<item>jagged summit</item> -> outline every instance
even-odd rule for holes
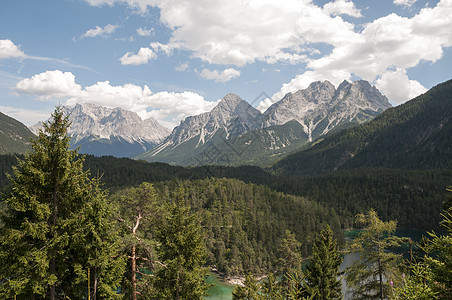
[[[301,90],[294,93],[289,93],[281,100],[275,103],[265,111],[264,116],[263,127],[266,127],[284,124],[292,120],[296,120],[302,125],[310,140],[327,133],[334,128],[341,125],[352,122],[356,122],[361,123],[370,119],[387,108],[392,107],[388,99],[366,81],[362,80],[356,81],[351,83],[345,80],[336,89],[329,81],[317,82],[311,83],[307,89]]]
[[[189,117],[182,121],[165,140],[153,149],[140,155],[138,158],[150,161],[159,161],[180,164],[215,163],[220,161],[228,163],[229,157],[243,153],[240,149],[246,149],[253,143],[259,140],[261,145],[253,151],[261,151],[278,150],[281,154],[281,149],[295,147],[297,143],[305,143],[325,134],[338,127],[364,122],[369,120],[382,111],[391,106],[386,98],[366,81],[342,82],[337,89],[328,81],[318,81],[310,84],[308,88],[287,94],[282,99],[271,106],[262,114],[248,103],[235,94],[231,93],[225,95],[212,111]]]
[[[130,156],[134,156],[153,147],[164,139],[169,134],[170,130],[162,126],[154,119],[150,118],[143,121],[136,113],[119,108],[109,108],[87,103],[80,103],[72,107],[63,107],[64,113],[68,115],[71,122],[68,133],[71,138],[71,148],[81,146],[80,151],[84,153],[99,155]],[[30,128],[36,133],[42,125],[38,123]]]

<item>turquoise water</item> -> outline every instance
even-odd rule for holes
[[[210,273],[206,280],[209,284],[210,283],[215,285],[208,290],[208,295],[206,299],[211,300],[232,300],[232,293],[234,286],[221,281],[217,274],[213,273]],[[414,241],[419,242],[423,235],[428,236],[425,230],[421,230],[402,228],[396,229],[396,235],[402,237],[411,237]],[[340,267],[340,270],[344,270],[359,258],[359,253],[353,253],[345,255],[343,262]],[[345,237],[349,240],[355,238],[359,234],[360,230],[349,230],[344,232]],[[351,296],[347,294],[347,288],[345,283],[343,280],[342,285],[344,297],[346,300],[351,299]]]
[[[217,274],[211,272],[207,278],[206,280],[208,283],[215,284],[208,291],[208,295],[206,299],[211,300],[231,300],[232,298],[232,292],[234,288],[234,286],[221,281]]]

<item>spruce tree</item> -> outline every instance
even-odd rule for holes
[[[207,274],[207,268],[203,267],[207,256],[202,228],[197,215],[191,213],[190,208],[185,202],[185,190],[181,187],[179,187],[173,200],[167,203],[165,216],[156,231],[156,239],[159,244],[158,249],[159,258],[162,262],[163,266],[156,274],[156,288],[158,292],[157,299],[202,299],[206,294],[209,285],[205,282],[204,278]]]
[[[13,176],[8,176],[11,183],[10,190],[4,198],[6,212],[2,217],[4,226],[1,230],[0,241],[0,260],[2,264],[0,271],[0,297],[5,298],[21,295],[25,298],[34,298],[39,297],[53,300],[59,298],[85,296],[87,292],[86,283],[88,268],[92,269],[95,274],[91,287],[102,289],[102,295],[113,295],[122,271],[120,261],[113,261],[111,255],[115,248],[113,244],[108,244],[113,240],[108,229],[108,206],[104,206],[105,196],[99,189],[98,181],[89,180],[88,172],[83,171],[84,159],[75,152],[68,149],[70,139],[67,135],[67,130],[70,124],[61,107],[57,107],[54,112],[50,121],[45,123],[37,138],[32,141],[32,152],[26,154],[23,160],[18,159],[18,167],[13,167]],[[83,291],[77,289],[83,283]],[[95,296],[98,291],[92,291]]]
[[[384,222],[379,219],[377,214],[374,210],[370,210],[367,215],[361,214],[357,215],[357,223],[365,225],[363,229],[350,247],[350,252],[360,252],[360,259],[346,269],[346,281],[352,290],[354,295],[353,299],[386,299],[389,295],[391,291],[390,281],[393,280],[393,283],[401,277],[398,270],[400,255],[388,251],[388,248],[397,246],[402,243],[402,239],[392,235],[396,228],[396,222],[392,221]]]
[[[316,299],[324,300],[331,299],[342,299],[340,278],[338,278],[341,274],[339,268],[342,261],[336,241],[333,236],[331,228],[327,225],[317,236],[313,245],[313,251],[312,258],[307,267],[306,281],[308,286],[317,293]]]

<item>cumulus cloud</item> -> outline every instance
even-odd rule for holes
[[[4,40],[0,40],[0,59],[14,58],[18,58],[25,57],[25,53],[20,50],[18,46],[14,44],[11,40],[5,39]]]
[[[437,62],[443,55],[443,48],[452,46],[452,36],[448,28],[452,28],[452,0],[442,0],[433,8],[425,7],[412,18],[403,17],[393,14],[379,18],[370,23],[366,24],[361,32],[352,34],[346,43],[330,42],[335,46],[330,54],[310,61],[307,65],[308,70],[282,86],[281,90],[272,97],[273,102],[288,92],[292,92],[304,87],[313,79],[320,80],[328,79],[335,85],[344,79],[350,80],[352,74],[374,83],[380,77],[379,87],[384,87],[384,92],[395,105],[409,99],[426,90],[417,81],[409,80],[405,73],[407,69],[415,66],[422,61]],[[383,83],[391,76],[401,80],[396,86]],[[319,40],[323,40],[321,32],[319,32]]]
[[[157,42],[153,42],[149,44],[153,50],[157,52],[160,51],[164,52],[167,56],[168,56],[172,55],[173,49],[174,48],[170,45],[164,44]]]
[[[137,34],[140,36],[150,36],[154,34],[154,30],[153,28],[149,29],[140,27],[137,30]]]
[[[206,101],[201,95],[188,91],[180,93],[168,92],[165,91],[153,93],[147,85],[142,87],[134,84],[125,84],[121,86],[112,86],[109,81],[98,82],[92,85],[84,87],[76,83],[73,73],[56,70],[37,74],[30,78],[23,79],[16,84],[16,92],[36,96],[40,99],[50,99],[55,98],[62,99],[66,99],[66,105],[74,105],[77,103],[91,103],[108,107],[118,107],[135,112],[144,119],[152,116],[164,125],[171,127],[175,126],[183,119],[188,116],[202,113],[211,110],[218,102]]]
[[[38,99],[43,100],[47,100],[53,98],[59,98],[79,95],[81,90],[81,85],[76,84],[74,75],[70,72],[63,72],[59,70],[55,70],[53,71],[48,71],[35,75],[30,78],[26,78],[20,81],[16,85],[15,90],[20,93],[38,96]]]
[[[239,67],[258,61],[270,63],[285,62],[293,64],[306,63],[306,71],[284,85],[278,95],[294,90],[310,79],[335,79],[337,73],[345,77],[339,81],[355,76],[373,82],[395,68],[404,71],[417,65],[421,61],[437,62],[443,55],[443,48],[452,46],[452,36],[449,31],[452,26],[452,0],[440,0],[435,7],[425,7],[412,17],[405,17],[391,14],[362,25],[358,28],[353,24],[344,20],[341,15],[360,17],[361,13],[351,0],[333,0],[321,7],[317,6],[312,0],[288,0],[284,1],[256,0],[245,1],[237,0],[214,2],[207,0],[180,1],[176,0],[84,0],[94,5],[124,3],[143,11],[150,7],[158,7],[160,11],[160,21],[171,29],[172,33],[167,45],[174,49],[182,49],[190,52],[192,56],[212,64],[232,65]],[[311,49],[319,43],[332,46],[332,51],[320,57],[307,49]],[[415,4],[415,0],[392,0],[397,5],[409,6]],[[204,75],[211,78],[220,77],[220,72],[205,70]]]
[[[413,4],[417,2],[417,0],[395,0],[392,2],[396,5],[399,5],[407,7],[411,7]]]
[[[119,26],[117,25],[108,24],[103,27],[97,26],[93,29],[90,29],[83,34],[82,35],[81,37],[83,38],[88,37],[93,37],[102,36],[104,37],[109,35],[113,33]]]
[[[363,17],[360,10],[356,8],[353,2],[352,1],[342,0],[336,0],[333,2],[329,2],[324,5],[323,9],[326,13],[334,16],[341,15],[347,15],[358,18]],[[399,0],[394,0],[397,1]]]
[[[200,74],[201,78],[202,77],[209,80],[213,80],[217,82],[226,82],[232,79],[240,76],[240,71],[237,70],[233,68],[229,68],[224,70],[220,72],[217,70],[210,70],[203,68]]]
[[[146,47],[144,48],[140,48],[139,53],[135,54],[128,52],[125,54],[119,59],[123,65],[136,65],[147,64],[150,59],[154,59],[158,56],[157,55],[152,49]]]
[[[427,89],[421,85],[418,81],[414,80],[410,80],[407,75],[405,70],[398,68],[395,70],[389,70],[382,75],[376,82],[376,87],[391,100],[392,103],[397,104],[403,103],[427,91]]]

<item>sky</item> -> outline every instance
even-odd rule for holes
[[[78,103],[91,103],[112,108],[119,107],[135,112],[143,119],[152,117],[171,129],[186,117],[210,111],[226,93],[235,93],[255,107],[263,111],[287,93],[306,88],[311,82],[328,80],[337,87],[343,80],[353,81],[363,79],[376,86],[396,106],[409,100],[438,84],[452,78],[452,0],[230,0],[226,1],[198,0],[5,0],[0,2],[0,111],[30,126],[49,117],[56,105],[74,105]]]

